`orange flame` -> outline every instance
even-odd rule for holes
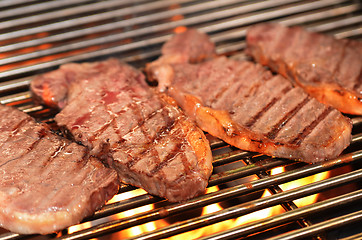
[[[204,227],[194,230],[173,236],[167,239],[173,240],[195,239],[213,234],[248,223],[282,213],[286,211],[279,205],[264,209],[233,219],[227,220]],[[161,228],[168,226],[170,224],[165,220],[161,219],[156,221],[147,223],[137,226],[112,234],[107,238],[112,240],[132,237]],[[285,191],[298,187],[303,186],[309,183],[319,181],[329,177],[329,172],[324,172],[280,185],[280,188]],[[113,215],[110,220],[120,219],[132,216],[136,214],[151,210],[155,208],[153,204],[148,205]],[[147,193],[141,189],[136,189],[136,190],[119,194],[110,200],[109,203],[125,200],[140,195]],[[309,205],[315,202],[317,202],[318,194],[309,196],[293,201],[298,207]],[[218,202],[207,206],[203,208],[202,215],[214,213],[224,209]],[[90,223],[86,223],[78,225],[69,228],[69,233],[90,227]],[[271,175],[275,175],[285,171],[284,167],[279,167],[271,170]],[[207,188],[207,193],[211,193],[220,190],[217,186]],[[261,198],[271,195],[268,190],[265,190]]]

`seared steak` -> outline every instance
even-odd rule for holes
[[[102,62],[78,64],[67,64],[57,70],[41,76],[32,83],[32,90],[48,104],[63,107],[61,111],[55,118],[59,126],[66,128],[76,140],[88,147],[93,155],[97,156],[116,169],[121,181],[143,188],[150,193],[166,198],[171,201],[181,201],[197,196],[205,191],[212,168],[212,158],[209,144],[202,131],[179,110],[172,99],[153,90],[146,84],[143,74],[130,66],[115,59],[110,59]],[[49,91],[55,99],[61,99],[65,104],[51,100],[43,94]],[[64,96],[62,87],[58,89],[56,85],[65,86],[66,97],[59,98],[59,95]]]
[[[344,39],[338,40],[330,36],[309,32],[300,27],[292,27],[288,28],[278,24],[260,24],[249,28],[247,36],[248,52],[260,63],[268,66],[273,70],[288,78],[301,87],[312,96],[323,103],[336,108],[345,113],[362,115],[362,43],[356,41]]]
[[[193,64],[175,61],[168,64],[164,61],[155,61],[147,66],[148,75],[159,81],[159,90],[165,92],[175,99],[188,115],[194,119],[201,129],[241,149],[259,152],[269,155],[286,158],[298,159],[308,162],[314,162],[338,156],[350,143],[352,126],[350,120],[342,115],[337,109],[325,106],[306,94],[301,88],[295,87],[287,80],[279,75],[275,76],[260,65],[251,62],[231,60],[225,57],[219,57],[197,64]],[[183,38],[183,34],[179,34],[169,41],[174,41],[178,38]],[[181,50],[185,47],[179,44],[174,51]],[[184,44],[194,44],[195,41],[190,40]],[[162,56],[165,60],[168,56]]]
[[[46,125],[35,122],[30,116],[12,107],[0,105],[0,163],[0,226],[14,232],[25,234],[39,233],[44,234],[59,230],[78,223],[85,217],[91,215],[117,192],[119,183],[115,171],[106,167],[97,159],[90,157],[86,148],[62,138],[50,131]]]

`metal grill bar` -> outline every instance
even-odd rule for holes
[[[339,240],[358,240],[362,239],[362,233],[358,234],[357,234],[344,238]]]
[[[303,218],[317,214],[330,209],[341,207],[345,205],[354,204],[359,203],[362,199],[362,190],[358,190],[353,192],[330,199],[316,203],[312,205],[303,207],[271,217],[266,218],[262,220],[257,221],[235,228],[225,231],[221,233],[198,239],[201,240],[225,240],[238,238],[257,232],[265,230],[285,224],[291,221],[296,221],[301,218]],[[277,239],[281,239],[279,235]],[[326,231],[326,228],[322,229]],[[290,239],[296,239],[295,237]],[[304,232],[305,228],[302,229]],[[314,234],[315,236],[318,232]],[[313,236],[312,234],[308,236]]]
[[[147,22],[154,21],[171,17],[177,14],[190,14],[197,11],[206,11],[215,8],[224,7],[230,4],[242,1],[232,0],[227,0],[225,1],[216,1],[204,3],[199,3],[195,4],[190,7],[184,7],[181,9],[171,9],[166,12],[158,13],[154,14],[152,13],[142,17],[142,16],[124,20],[122,21],[115,21],[97,26],[87,28],[60,34],[39,39],[32,40],[19,43],[12,43],[8,45],[1,47],[0,48],[1,51],[9,51],[31,46],[39,45],[59,41],[64,41],[70,38],[80,37],[89,34],[101,33],[107,30],[111,30],[128,26],[134,25],[140,23],[145,23],[145,18],[147,18]],[[162,5],[158,4],[152,3],[145,5],[141,8],[137,8],[133,9],[132,14],[135,15],[145,11],[145,7],[147,10],[151,10],[169,6],[169,2],[165,1]],[[124,14],[128,12],[125,9]],[[77,21],[73,24],[79,24]],[[153,26],[150,28],[155,29],[155,27]],[[156,28],[159,29],[159,26]]]
[[[362,210],[339,217],[329,220],[323,222],[300,230],[297,230],[291,233],[280,235],[279,236],[274,238],[270,238],[269,240],[287,240],[302,239],[306,237],[312,236],[321,231],[322,230],[328,230],[343,226],[344,224],[351,223],[362,220]]]
[[[96,22],[113,18],[123,16],[131,12],[135,13],[145,11],[145,7],[148,11],[150,9],[156,9],[160,7],[169,6],[169,2],[165,1],[161,1],[151,4],[145,4],[141,6],[135,6],[127,7],[122,9],[91,15],[92,16],[81,17],[64,21],[41,25],[37,27],[29,28],[22,30],[16,30],[8,33],[0,34],[0,41],[31,35],[38,33],[46,32],[51,31],[78,26],[83,24],[87,24],[91,22]],[[20,19],[19,22],[15,21],[9,21],[9,23],[5,24],[5,27],[14,27],[15,24],[20,25],[27,24],[28,19]],[[83,11],[83,8],[80,8],[70,12],[72,14]],[[174,3],[179,3],[186,2],[192,0],[178,0]],[[146,0],[135,0],[134,3],[139,3]],[[63,11],[59,15],[55,14],[56,17],[62,17]],[[69,10],[64,12],[64,14],[68,15]],[[104,7],[98,4],[99,9]],[[47,13],[45,21],[49,15]],[[129,1],[129,4],[133,2],[134,1]],[[34,20],[42,20],[41,18]],[[124,3],[117,1],[120,3]]]
[[[24,4],[24,1],[22,0],[2,0],[4,1],[0,1],[0,7],[9,7],[17,5]],[[36,1],[38,0],[36,0],[29,0],[25,2],[30,3]]]
[[[81,3],[89,2],[91,0],[78,0],[66,1],[62,0],[64,1],[53,1],[44,3],[34,4],[28,6],[22,7],[17,7],[17,8],[1,12],[0,19],[22,15],[22,16],[26,14],[32,13],[36,13],[41,11],[48,10],[55,8],[64,7],[70,7],[67,5],[73,5]],[[9,23],[12,21],[3,21],[2,24],[3,28],[13,27],[19,25],[26,24],[32,23],[35,19],[35,21],[43,20],[47,20],[50,19],[43,16],[38,15],[35,17],[30,18],[32,19],[26,18],[26,21],[23,21],[19,24],[18,25],[18,20],[13,21],[13,23]],[[24,3],[24,1],[19,1],[19,3]]]

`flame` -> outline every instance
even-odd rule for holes
[[[210,235],[248,223],[282,213],[285,211],[280,205],[275,206],[264,209],[233,219],[223,221],[194,230],[176,235],[167,239],[171,240],[196,239],[201,237]],[[166,220],[162,219],[152,222],[150,222],[140,225],[109,235],[108,239],[114,240],[132,237],[161,228],[168,226],[169,224]],[[331,172],[323,172],[280,185],[280,188],[285,191],[298,187],[303,186],[309,183],[319,181],[328,178]],[[142,212],[153,210],[155,207],[152,203],[135,209],[131,209],[114,215],[108,218],[108,220],[112,220],[126,218]],[[108,203],[117,202],[147,193],[142,189],[137,189],[132,191],[119,194],[113,197]],[[299,207],[306,206],[318,201],[318,194],[316,194],[292,201]],[[215,213],[224,209],[218,202],[204,207],[202,213],[203,215]],[[89,222],[69,227],[68,232],[70,233],[91,227],[91,223]],[[279,174],[285,171],[284,167],[279,167],[271,170],[271,175]],[[211,193],[219,190],[218,186],[208,187],[206,194]],[[261,198],[271,195],[269,191],[265,190]]]
[[[144,224],[132,227],[133,228],[126,229],[115,234],[112,234],[110,238],[115,240],[124,238],[131,237],[147,232],[155,230],[157,227],[155,223],[153,222],[149,222]],[[139,213],[145,212],[154,209],[154,208],[153,204],[150,204],[126,211],[116,214],[111,217],[111,220],[120,219],[130,217]],[[116,202],[124,200],[141,195],[148,193],[142,189],[137,189],[132,191],[119,194],[113,197],[109,202],[109,203]]]
[[[330,173],[329,171],[325,171],[327,172],[323,172],[303,178],[299,179],[283,184],[280,185],[280,188],[284,191],[290,190],[299,187],[306,185],[310,183],[316,182],[320,181],[329,177]],[[309,205],[318,201],[318,194],[315,194],[293,201],[298,207],[301,207]],[[280,167],[272,169],[271,174],[271,175],[275,175],[281,173],[285,171],[284,167]]]

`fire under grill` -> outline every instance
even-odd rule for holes
[[[209,182],[207,194],[182,203],[172,204],[162,199],[150,195],[139,189],[123,184],[118,195],[102,209],[79,225],[71,227],[59,233],[46,236],[28,236],[10,233],[0,229],[0,239],[88,239],[92,238],[107,239],[160,239],[181,236],[180,239],[354,239],[362,238],[362,180],[362,116],[350,116],[353,122],[353,137],[351,145],[338,158],[321,163],[310,165],[295,161],[275,158],[236,149],[208,135],[214,158],[214,172]],[[302,25],[308,29],[344,38],[362,39],[362,5],[360,1],[332,0],[309,1],[287,0],[256,1],[252,0],[222,0],[208,1],[186,0],[164,1],[128,0],[121,1],[61,0],[46,1],[34,0],[2,0],[0,6],[0,103],[15,106],[42,121],[53,125],[54,112],[33,102],[29,90],[29,83],[35,75],[55,69],[64,63],[103,60],[114,56],[140,69],[159,56],[161,46],[171,35],[185,27],[194,27],[209,34],[216,44],[218,53],[237,58],[244,58],[245,38],[247,26],[266,21],[281,22],[286,25]],[[315,196],[315,200],[306,204],[305,198]]]

